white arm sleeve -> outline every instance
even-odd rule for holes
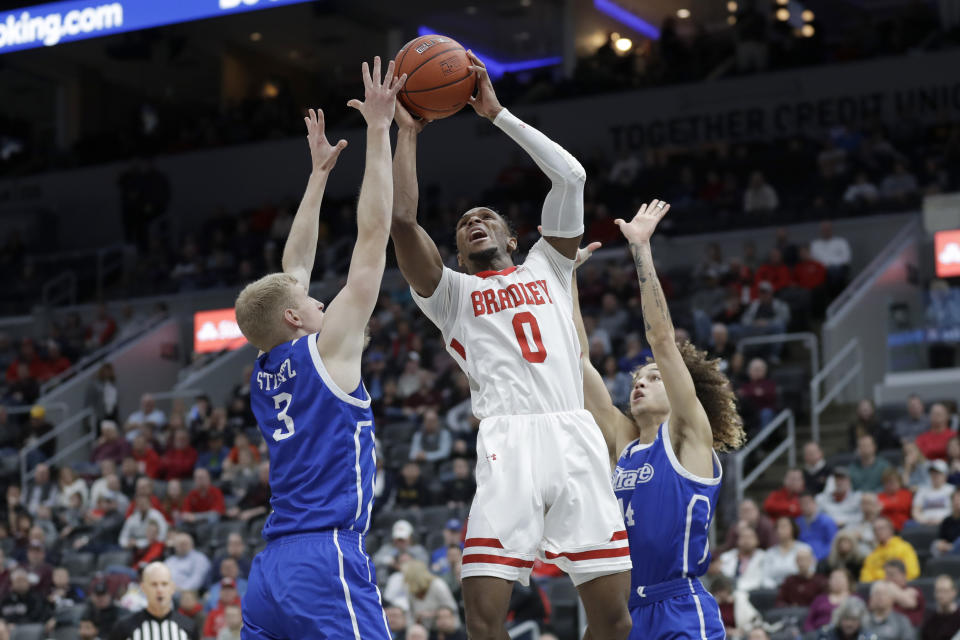
[[[542,214],[543,235],[549,237],[573,238],[582,235],[584,230],[583,192],[586,176],[584,168],[571,154],[536,129],[524,123],[504,107],[492,122],[506,133],[526,151],[551,181],[552,186],[544,202]]]

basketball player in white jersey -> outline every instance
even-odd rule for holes
[[[446,348],[470,379],[474,412],[481,421],[478,442],[477,490],[468,521],[462,569],[467,631],[472,640],[505,639],[504,625],[514,580],[526,584],[536,558],[552,562],[570,574],[582,597],[593,639],[625,639],[631,629],[626,603],[630,564],[623,522],[605,470],[606,448],[597,427],[584,407],[579,345],[572,319],[571,275],[583,226],[584,169],[568,152],[500,106],[482,62],[470,53],[479,81],[478,95],[470,101],[477,114],[489,119],[527,151],[552,182],[542,213],[543,237],[530,250],[524,263],[516,266],[510,258],[518,243],[505,219],[487,207],[477,207],[464,213],[456,227],[457,258],[465,274],[445,267],[433,241],[417,221],[416,136],[423,127],[398,106],[396,119],[400,128],[394,162],[395,198],[391,233],[400,269],[410,284],[414,300],[441,331]]]

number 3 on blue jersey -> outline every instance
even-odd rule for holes
[[[275,407],[280,410],[276,417],[283,422],[287,430],[285,431],[279,428],[274,430],[273,435],[274,440],[279,442],[288,438],[294,435],[295,427],[293,419],[287,415],[287,411],[292,401],[292,397],[290,393],[283,392],[273,396]]]
[[[629,500],[626,506],[626,510],[624,510],[624,503],[623,498],[619,498],[618,500],[621,512],[622,515],[627,526],[635,526],[634,517],[633,519],[634,512],[632,504]]]

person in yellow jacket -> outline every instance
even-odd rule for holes
[[[920,574],[920,568],[916,552],[910,544],[898,536],[894,536],[894,529],[890,520],[882,516],[874,521],[873,528],[877,545],[865,560],[861,572],[860,581],[865,583],[885,579],[884,565],[888,560],[895,559],[901,560],[906,568],[906,576],[908,580],[916,579]]]

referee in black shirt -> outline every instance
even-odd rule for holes
[[[200,640],[200,631],[191,619],[173,610],[172,597],[175,589],[169,569],[162,562],[155,562],[146,566],[142,571],[141,587],[148,601],[146,609],[120,620],[114,627],[108,640]]]

